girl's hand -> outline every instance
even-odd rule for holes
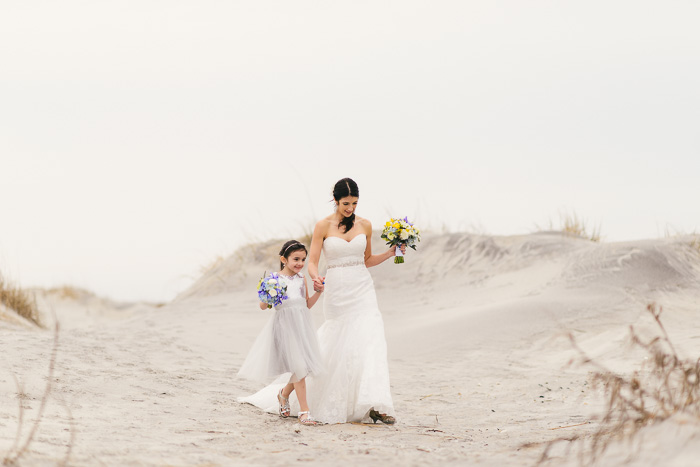
[[[314,286],[314,290],[317,292],[323,292],[324,289],[325,277],[321,276],[317,276],[313,281]]]

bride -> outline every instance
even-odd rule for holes
[[[309,255],[308,272],[314,282],[314,288],[319,290],[325,281],[324,311],[325,321],[318,330],[318,340],[326,372],[307,381],[307,394],[311,413],[316,420],[327,423],[341,423],[372,420],[392,425],[396,421],[390,389],[386,342],[382,317],[378,307],[373,281],[367,268],[377,265],[395,255],[396,245],[379,255],[372,255],[371,243],[372,227],[369,221],[355,215],[359,197],[359,188],[351,178],[343,178],[335,184],[332,194],[337,208],[334,213],[315,224]],[[238,398],[240,402],[249,403],[272,413],[277,412],[277,393],[286,383],[288,376],[282,375],[278,380],[250,396]],[[325,277],[319,275],[318,267],[321,251],[325,255],[327,270]],[[299,407],[296,398],[290,396],[291,414],[298,413]]]
[[[310,381],[308,390],[311,411],[316,419],[328,423],[339,423],[368,420],[379,421],[389,424],[395,423],[393,403],[391,397],[383,319],[378,307],[372,278],[367,268],[377,265],[395,255],[395,245],[380,255],[372,255],[371,243],[372,227],[369,221],[355,215],[359,197],[359,188],[351,178],[343,178],[335,184],[332,194],[337,208],[333,214],[321,220],[315,225],[309,256],[308,271],[317,289],[325,282],[324,313],[326,319],[318,331],[318,338],[326,372]],[[327,265],[326,277],[319,276],[318,266],[321,250],[325,256]]]

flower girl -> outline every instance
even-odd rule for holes
[[[285,282],[287,297],[280,304],[275,306],[273,314],[255,341],[238,373],[242,377],[263,383],[267,383],[283,374],[292,373],[289,381],[277,394],[280,417],[287,418],[291,412],[289,401],[290,394],[295,390],[300,408],[298,414],[299,422],[306,425],[318,424],[311,416],[306,398],[306,376],[316,375],[323,371],[323,366],[316,334],[309,309],[317,302],[323,289],[309,297],[304,276],[301,272],[308,254],[305,245],[295,240],[290,240],[284,244],[279,254],[281,271],[278,275],[280,280]],[[268,304],[260,301],[260,308],[264,310],[268,309]]]

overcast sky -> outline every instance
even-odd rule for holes
[[[359,183],[361,196],[358,213],[378,226],[389,214],[411,216],[419,225],[432,229],[475,230],[500,235],[527,233],[568,211],[600,226],[605,242],[661,237],[667,229],[687,232],[700,228],[700,27],[700,4],[693,1],[329,1],[44,1],[26,1],[0,4],[0,271],[25,287],[73,284],[116,299],[169,300],[198,277],[200,267],[252,240],[298,236],[331,211],[330,190],[335,181],[348,175]]]

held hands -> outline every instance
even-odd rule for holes
[[[313,280],[313,287],[315,292],[321,293],[324,291],[325,285],[325,277],[321,276],[319,276],[314,279]]]

